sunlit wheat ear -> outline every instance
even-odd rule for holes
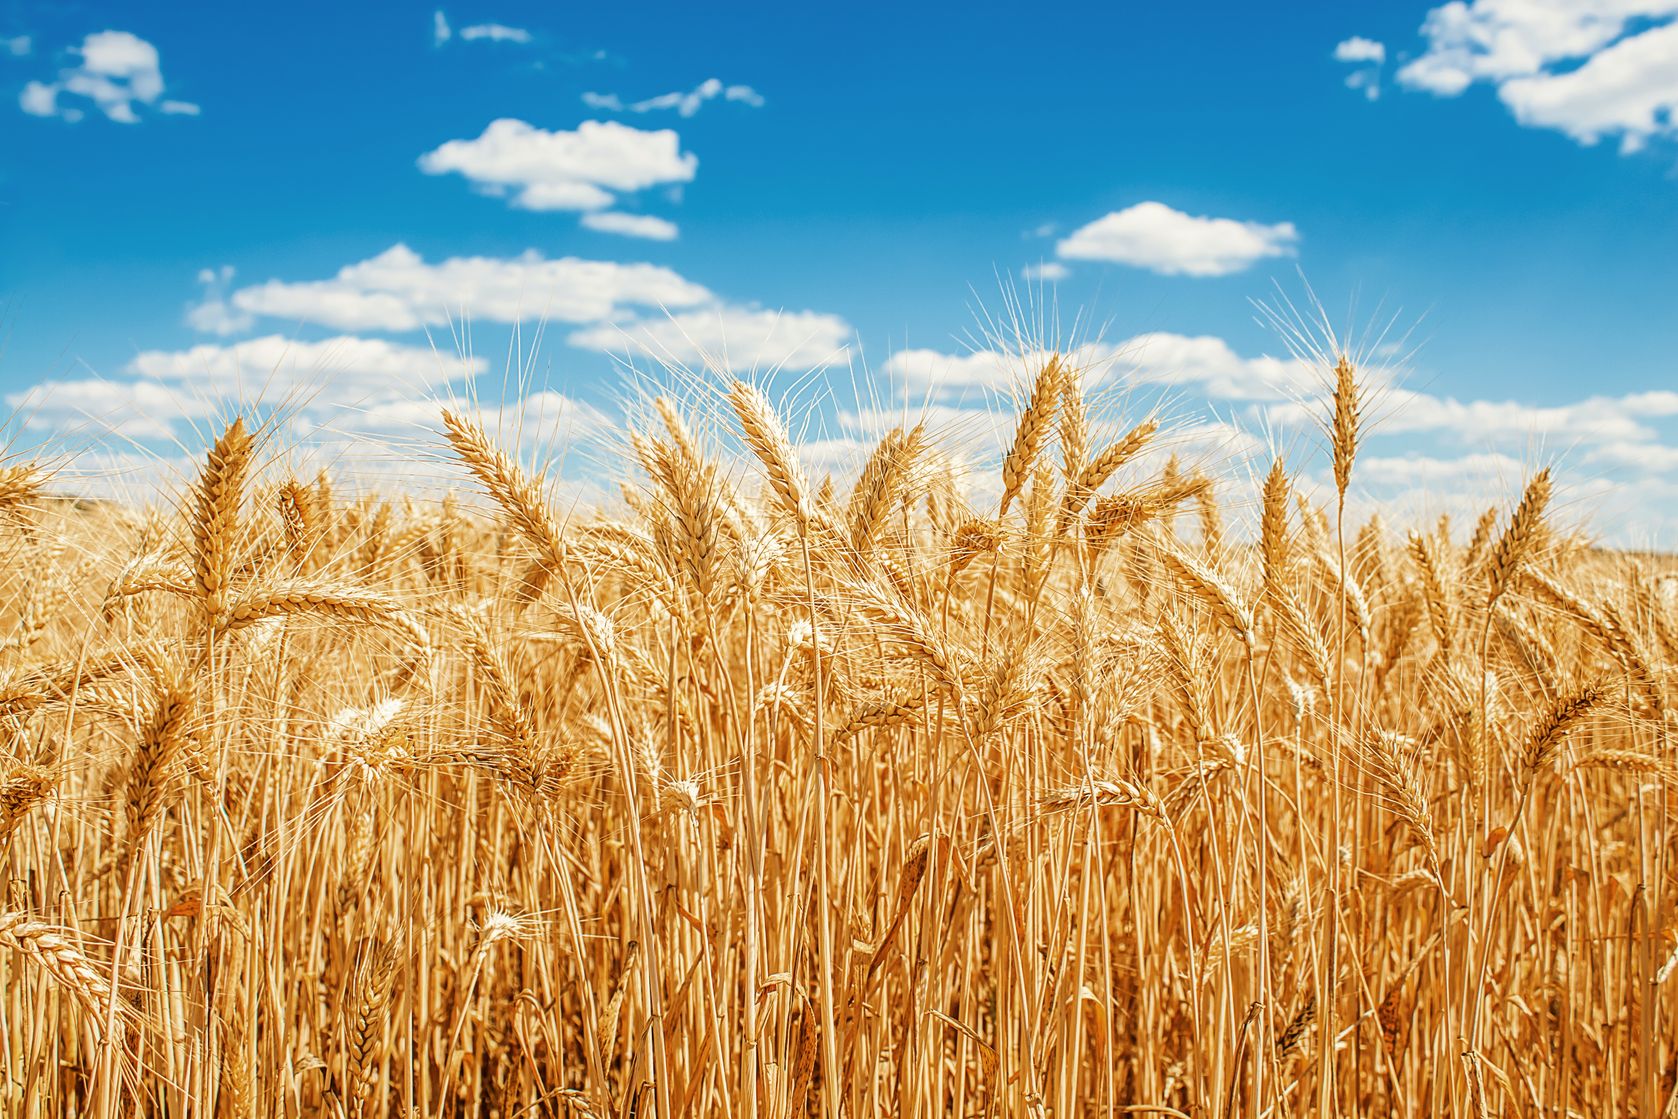
[[[346,1036],[345,1096],[353,1112],[360,1113],[367,1105],[382,1056],[383,1041],[392,990],[400,957],[389,944],[373,943],[352,984],[350,1007],[344,1024]]]
[[[1248,646],[1253,644],[1253,620],[1251,610],[1240,600],[1233,587],[1211,569],[1167,543],[1159,549],[1160,557],[1167,570],[1185,590],[1207,607],[1214,618]]]
[[[1448,655],[1453,648],[1456,624],[1452,608],[1440,570],[1440,564],[1431,541],[1420,533],[1412,532],[1408,539],[1409,552],[1422,576],[1423,599],[1436,643],[1441,653]]]
[[[254,443],[242,418],[237,418],[223,433],[210,450],[196,486],[195,502],[190,524],[192,539],[192,564],[195,584],[206,616],[212,624],[220,619],[225,607],[228,579],[232,564],[231,549],[238,529],[240,508]]]
[[[1208,562],[1217,562],[1223,547],[1223,530],[1222,511],[1216,497],[1214,487],[1209,483],[1198,490],[1195,497],[1200,524],[1202,551]]]
[[[1056,355],[1049,358],[1036,380],[1025,408],[1020,417],[1012,444],[1002,463],[1001,474],[1002,489],[998,517],[1003,518],[1033,472],[1045,436],[1054,423],[1059,400],[1063,368],[1060,357]]]
[[[1332,465],[1337,492],[1343,502],[1347,492],[1361,433],[1360,387],[1357,382],[1355,368],[1348,356],[1342,354],[1337,361],[1334,373],[1333,417],[1331,431]]]
[[[1271,600],[1284,631],[1304,658],[1306,666],[1315,682],[1327,692],[1329,688],[1331,658],[1326,641],[1317,625],[1310,618],[1305,605],[1292,590],[1284,585],[1272,595]]]
[[[913,471],[924,445],[924,426],[918,425],[908,433],[896,428],[882,439],[866,463],[847,505],[846,524],[853,548],[861,555],[868,555],[874,550],[886,519],[905,497]]]
[[[87,1016],[88,1024],[99,1030],[111,1001],[111,988],[105,969],[95,965],[76,944],[75,933],[37,920],[22,912],[0,912],[0,948],[16,951],[36,966],[67,996],[76,1002]],[[120,1016],[126,1020],[130,1013],[125,1004],[118,1002],[117,1007]]]
[[[1462,568],[1465,574],[1472,575],[1484,557],[1485,550],[1491,542],[1491,532],[1495,528],[1498,517],[1498,507],[1494,505],[1488,507],[1478,519],[1462,559]]]
[[[564,571],[566,557],[565,545],[542,494],[540,485],[489,439],[479,424],[454,410],[445,409],[442,416],[448,441],[469,472],[476,478],[513,526],[554,572]]]
[[[1080,478],[1085,467],[1088,454],[1088,433],[1087,410],[1082,388],[1081,371],[1068,365],[1063,372],[1060,384],[1061,399],[1059,415],[1059,426],[1062,455],[1062,476],[1069,483],[1074,483]]]
[[[22,464],[0,468],[0,525],[9,522],[24,523],[27,513],[40,499],[44,490],[44,477],[40,470],[32,465]]]
[[[399,611],[396,602],[389,596],[366,591],[346,583],[293,580],[251,588],[229,602],[225,609],[226,629],[234,631],[274,618],[293,616],[308,616],[374,624],[388,623]]]
[[[894,700],[864,705],[851,712],[832,732],[835,743],[841,743],[869,729],[886,729],[906,726],[918,720],[925,705],[919,696],[911,696],[900,701]]]
[[[308,560],[317,534],[313,523],[314,513],[312,498],[306,488],[296,479],[290,479],[281,485],[276,500],[281,517],[283,536],[288,558],[295,569],[301,571]]]
[[[1379,729],[1366,740],[1366,751],[1369,767],[1390,799],[1392,806],[1407,825],[1426,856],[1430,870],[1439,880],[1441,861],[1434,816],[1415,762],[1416,744],[1401,735]]]
[[[980,518],[972,518],[961,524],[951,535],[946,562],[946,579],[953,584],[957,576],[979,556],[995,551],[1002,545],[1003,535],[1000,526],[995,522]]]
[[[1571,732],[1590,715],[1603,700],[1603,690],[1600,684],[1591,681],[1560,698],[1544,715],[1529,734],[1523,753],[1523,762],[1529,778],[1546,767]]]
[[[1159,796],[1145,786],[1119,778],[1093,778],[1083,782],[1073,783],[1050,790],[1040,800],[1040,807],[1046,811],[1066,811],[1078,808],[1091,808],[1107,806],[1130,808],[1143,815],[1164,823],[1168,822],[1166,809]]]
[[[1304,1003],[1287,1025],[1276,1037],[1275,1044],[1278,1060],[1284,1060],[1300,1049],[1306,1033],[1315,1020],[1317,1012],[1316,992],[1314,988],[1307,991]]]
[[[1158,429],[1158,423],[1150,419],[1138,424],[1117,441],[1095,456],[1082,471],[1077,480],[1076,492],[1084,502],[1110,478],[1149,445]],[[1081,511],[1082,503],[1073,512]]]
[[[176,792],[176,779],[182,762],[201,749],[192,723],[195,708],[193,693],[183,685],[167,683],[160,688],[154,712],[142,731],[139,743],[130,763],[124,784],[124,798],[127,826],[124,842],[126,851],[131,854],[147,839]]]
[[[8,838],[22,823],[31,810],[50,798],[58,782],[52,772],[45,767],[24,763],[17,763],[7,767],[0,777],[0,850],[4,850]]]
[[[1289,555],[1289,542],[1287,538],[1288,498],[1289,483],[1284,462],[1279,456],[1273,463],[1263,485],[1260,536],[1260,545],[1265,592],[1272,594],[1279,592],[1283,586]]]
[[[698,464],[703,458],[687,424],[674,403],[668,397],[660,396],[654,400],[654,407],[682,461],[691,464]]]
[[[786,513],[792,516],[801,531],[807,529],[813,514],[808,484],[781,419],[759,389],[736,379],[729,390],[729,401],[740,423],[747,444],[762,465],[774,492]]]
[[[1522,566],[1529,560],[1542,528],[1543,520],[1551,494],[1550,471],[1546,468],[1538,472],[1528,485],[1507,527],[1493,548],[1488,560],[1488,607],[1495,604],[1509,588]]]

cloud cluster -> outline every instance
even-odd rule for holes
[[[679,136],[672,130],[645,131],[613,121],[584,121],[574,130],[547,131],[517,119],[504,118],[492,121],[478,138],[450,140],[420,157],[418,165],[426,175],[459,174],[485,193],[509,199],[512,205],[527,210],[601,210],[613,205],[617,195],[660,185],[692,182],[698,165],[697,156],[681,151]]]
[[[571,333],[567,342],[582,348],[649,358],[690,367],[707,366],[735,372],[779,367],[810,369],[844,363],[849,358],[853,329],[839,316],[811,311],[778,311],[721,304],[668,315],[646,317],[622,323],[603,323]]]
[[[260,404],[322,419],[381,407],[416,398],[484,372],[484,359],[446,357],[426,347],[348,336],[305,343],[271,335],[232,344],[204,344],[180,351],[145,351],[136,356],[124,371],[130,379],[47,381],[6,397],[6,403],[20,413],[31,427],[58,430],[82,428],[138,439],[167,439],[176,434],[178,423],[214,415],[225,403]]]
[[[233,266],[225,265],[218,269],[201,269],[197,278],[204,292],[200,301],[188,307],[185,317],[186,324],[199,332],[226,336],[245,332],[254,325],[254,316],[249,312],[233,306],[228,300],[227,293],[235,273]]]
[[[453,28],[444,12],[439,9],[434,11],[432,21],[434,46],[441,46],[457,36],[464,42],[484,41],[489,42],[502,42],[526,45],[535,39],[531,32],[523,28],[493,22],[464,26],[457,31]]]
[[[1333,53],[1334,60],[1356,67],[1345,79],[1346,87],[1362,91],[1369,100],[1378,100],[1381,94],[1381,74],[1386,58],[1386,49],[1384,43],[1359,36],[1352,36],[1337,44]]]
[[[726,85],[716,78],[709,78],[690,91],[676,91],[626,104],[619,95],[610,93],[584,92],[581,99],[588,107],[601,111],[642,113],[664,110],[674,110],[684,118],[694,116],[704,104],[717,98],[754,107],[763,107],[764,98],[752,87],[741,84]]]
[[[164,114],[197,116],[201,110],[195,103],[163,98],[166,87],[161,73],[159,53],[154,45],[126,31],[106,30],[87,35],[80,47],[70,51],[80,57],[80,64],[60,70],[55,81],[29,81],[21,91],[19,105],[26,114],[75,122],[85,117],[84,105],[91,105],[112,121],[129,124],[139,122],[138,107],[154,108]],[[29,42],[25,37],[23,53],[27,53]]]
[[[1089,342],[1070,351],[1065,357],[1082,371],[1086,387],[1117,383],[1192,389],[1199,395],[1216,401],[1276,401],[1288,399],[1314,388],[1320,378],[1307,363],[1268,356],[1242,357],[1222,338],[1150,331],[1119,342]],[[1049,355],[1044,351],[1017,354],[982,348],[963,355],[951,355],[928,349],[908,349],[890,355],[881,371],[907,387],[912,395],[933,393],[945,397],[974,388],[1000,393],[1015,388],[1040,368]]]
[[[341,330],[411,331],[445,324],[456,318],[508,323],[541,320],[582,323],[614,318],[630,307],[691,307],[714,300],[712,293],[667,268],[650,264],[544,257],[532,250],[515,257],[455,257],[431,264],[405,245],[399,244],[369,259],[345,266],[332,279],[295,282],[273,280],[239,289],[228,299],[235,312],[289,321],[314,323]]]
[[[1422,27],[1427,49],[1396,72],[1400,84],[1442,97],[1456,97],[1476,83],[1490,84],[1521,125],[1559,131],[1585,146],[1616,137],[1623,152],[1637,151],[1656,138],[1674,138],[1678,128],[1678,0],[1603,0],[1586,4],[1571,0],[1453,0],[1428,12]]]
[[[1300,234],[1291,222],[1272,224],[1190,215],[1156,201],[1146,201],[1109,214],[1079,228],[1056,244],[1057,253],[1062,259],[1102,261],[1120,263],[1168,275],[1215,277],[1237,273],[1264,259],[1294,254]]]
[[[595,211],[583,215],[579,223],[584,227],[597,232],[660,241],[675,240],[679,232],[676,223],[652,215],[634,214],[617,211]]]
[[[226,291],[234,275],[229,267],[200,273],[207,297],[188,311],[188,323],[208,333],[239,333],[261,317],[293,325],[308,323],[342,331],[411,332],[457,322],[561,322],[581,325],[567,340],[587,350],[645,356],[691,365],[708,362],[733,370],[770,366],[812,368],[848,358],[853,329],[839,316],[812,311],[776,311],[730,303],[665,266],[566,257],[550,260],[531,250],[516,257],[458,257],[432,263],[400,243],[374,257],[343,267],[330,280],[270,281]],[[592,217],[636,220],[635,216],[606,213]]]

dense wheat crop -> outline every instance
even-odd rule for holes
[[[1364,414],[1353,364],[1325,371],[1326,472],[1319,492],[1279,461],[1260,482],[1161,464],[1170,431],[1090,406],[1076,370],[1054,359],[1029,371],[1021,412],[989,481],[959,475],[928,428],[891,430],[854,478],[812,477],[770,398],[727,381],[705,407],[655,402],[628,443],[633,475],[615,512],[565,517],[539,471],[487,436],[472,411],[449,412],[435,437],[457,472],[459,497],[433,501],[286,477],[269,428],[232,422],[203,457],[191,489],[151,512],[63,501],[47,472],[18,462],[0,471],[0,1111],[9,1116],[381,1116],[1524,1115],[1670,1115],[1675,1076],[1673,664],[1678,660],[1678,584],[1657,561],[1604,552],[1556,526],[1545,470],[1471,526],[1346,523]]]

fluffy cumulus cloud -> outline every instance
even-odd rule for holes
[[[1152,331],[1122,341],[1086,343],[1066,355],[1082,372],[1087,387],[1107,384],[1144,385],[1191,389],[1198,395],[1218,401],[1271,401],[1290,398],[1317,385],[1318,375],[1308,364],[1294,359],[1265,356],[1242,357],[1222,338]],[[1018,387],[1036,373],[1049,356],[1044,350],[1022,354],[983,349],[956,356],[927,349],[908,349],[891,355],[882,371],[916,392],[955,393],[972,387],[1002,392]]]
[[[595,211],[583,215],[580,222],[584,227],[598,232],[659,241],[673,241],[678,235],[678,228],[675,223],[655,216],[612,211]]]
[[[715,78],[709,78],[690,91],[676,91],[637,101],[627,103],[616,93],[585,92],[581,98],[588,107],[601,111],[642,113],[665,110],[673,110],[683,117],[692,117],[708,102],[720,98],[727,102],[739,103],[752,107],[762,107],[765,102],[762,96],[750,86],[741,84],[725,84]]]
[[[1353,36],[1337,44],[1333,55],[1337,61],[1354,63],[1363,62],[1382,63],[1385,59],[1385,49],[1383,43],[1358,36]]]
[[[12,37],[0,36],[0,55],[8,55],[12,57],[24,57],[32,53],[33,47],[33,38],[29,35],[21,35]]]
[[[1162,274],[1201,277],[1223,276],[1239,272],[1266,258],[1291,255],[1300,237],[1292,222],[1273,224],[1189,215],[1153,200],[1110,213],[1076,230],[1057,243],[1057,254],[1064,259],[1112,262],[1148,269]]]
[[[1541,406],[1508,400],[1463,399],[1402,388],[1387,370],[1365,372],[1367,429],[1354,472],[1353,515],[1364,518],[1377,510],[1394,522],[1425,522],[1445,512],[1470,524],[1492,499],[1512,504],[1538,464],[1560,463],[1564,506],[1588,530],[1618,545],[1678,544],[1678,519],[1645,495],[1678,493],[1678,391],[1662,389]],[[1326,369],[1292,357],[1242,354],[1222,338],[1155,332],[1114,343],[1086,343],[1064,355],[1083,371],[1083,384],[1095,402],[1122,400],[1126,417],[1158,406],[1169,417],[1158,449],[1227,472],[1245,461],[1261,472],[1278,446],[1307,482],[1331,488],[1326,461],[1316,458],[1329,389]],[[895,353],[879,368],[893,387],[884,396],[898,404],[850,413],[849,427],[872,432],[919,417],[967,447],[982,479],[1009,431],[1022,393],[1050,354],[983,349],[958,355],[915,348]],[[1151,462],[1139,465],[1143,474],[1160,466]]]
[[[157,47],[127,31],[107,30],[87,35],[80,47],[70,51],[80,59],[79,64],[62,69],[53,81],[29,81],[20,94],[20,106],[26,114],[75,122],[85,117],[89,105],[114,122],[133,124],[139,122],[141,107],[170,115],[199,115],[197,104],[163,97],[165,90]]]
[[[446,324],[454,318],[509,323],[544,319],[580,323],[609,319],[632,307],[691,307],[713,300],[711,292],[663,266],[572,258],[547,259],[533,250],[516,257],[455,257],[431,264],[400,243],[373,258],[343,267],[332,279],[300,282],[272,281],[239,289],[229,297],[234,311],[296,322],[311,322],[342,330],[408,331]]]
[[[209,333],[236,333],[262,318],[293,325],[307,323],[344,331],[407,333],[463,321],[485,323],[557,322],[579,324],[568,341],[586,350],[637,354],[692,365],[709,362],[732,369],[782,365],[808,369],[847,358],[853,331],[841,317],[813,311],[784,312],[731,303],[668,268],[651,264],[567,258],[549,259],[531,250],[516,257],[458,257],[432,263],[400,244],[372,258],[346,266],[330,279],[297,281],[274,280],[225,291],[233,276],[230,267],[201,273],[207,297],[188,311],[189,323]],[[203,366],[210,351],[201,349],[192,359]]]
[[[1396,72],[1400,84],[1443,97],[1456,97],[1476,83],[1489,83],[1520,124],[1559,131],[1586,146],[1607,138],[1617,139],[1622,151],[1636,151],[1655,138],[1671,138],[1678,133],[1678,0],[1453,0],[1428,12],[1422,28],[1426,49]]]
[[[613,121],[585,121],[572,131],[547,131],[520,120],[505,118],[493,121],[478,138],[449,141],[420,157],[419,168],[429,175],[459,174],[485,193],[506,198],[516,207],[532,210],[599,210],[611,206],[617,194],[642,190],[652,186],[692,182],[697,168],[697,156],[681,151],[679,136],[672,130],[642,130]]]
[[[649,357],[655,361],[736,372],[771,368],[814,369],[847,361],[854,332],[847,322],[835,315],[809,311],[790,312],[724,305],[716,305],[668,315],[615,323],[604,323],[575,332],[567,339],[572,345],[611,353]]]
[[[1336,44],[1333,54],[1335,60],[1355,67],[1345,80],[1348,88],[1361,90],[1369,100],[1377,100],[1381,93],[1381,74],[1386,58],[1386,49],[1384,43],[1359,36],[1353,36]]]
[[[1045,261],[1029,265],[1021,269],[1021,276],[1028,281],[1035,282],[1056,282],[1066,279],[1070,274],[1070,269],[1065,265],[1057,261]]]
[[[1561,405],[1535,405],[1512,400],[1465,400],[1395,387],[1381,389],[1375,399],[1379,417],[1377,429],[1383,435],[1434,434],[1466,443],[1516,445],[1536,438],[1559,446],[1576,443],[1646,445],[1660,435],[1650,421],[1678,416],[1678,392],[1658,390],[1616,397],[1596,396]],[[1266,416],[1274,424],[1302,424],[1308,422],[1312,411],[1304,404],[1291,402],[1266,408]]]
[[[264,406],[320,420],[425,396],[483,372],[485,364],[482,358],[459,359],[423,347],[349,336],[304,343],[273,334],[234,344],[205,344],[178,351],[144,351],[124,369],[125,378],[45,382],[5,398],[30,427],[58,430],[81,428],[139,439],[165,439],[178,433],[180,423],[220,413],[227,405]]]
[[[249,312],[233,306],[227,299],[227,292],[236,271],[229,264],[218,269],[201,269],[198,275],[198,281],[204,291],[200,301],[188,307],[185,317],[186,324],[197,331],[225,336],[246,332],[254,323],[254,316]]]

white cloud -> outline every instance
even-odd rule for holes
[[[1336,61],[1352,63],[1368,62],[1378,64],[1385,62],[1385,46],[1380,42],[1353,35],[1337,44],[1333,56]]]
[[[586,402],[555,391],[540,390],[504,403],[493,412],[474,407],[467,402],[438,396],[381,403],[338,419],[338,430],[344,434],[373,437],[399,437],[423,434],[434,435],[442,430],[441,412],[446,408],[476,414],[489,436],[502,445],[540,448],[598,436],[614,427],[613,421],[606,413]]]
[[[672,130],[645,131],[611,121],[584,121],[573,131],[545,131],[520,120],[504,118],[492,122],[478,139],[449,141],[420,157],[419,168],[428,174],[458,173],[490,195],[510,198],[513,206],[531,210],[592,210],[610,207],[616,193],[633,192],[657,185],[693,181],[698,157],[680,151],[680,137]]]
[[[1535,439],[1562,445],[1577,443],[1622,447],[1618,461],[1630,464],[1638,458],[1631,445],[1648,445],[1659,436],[1648,420],[1678,416],[1678,391],[1656,390],[1616,397],[1596,396],[1561,405],[1535,405],[1512,400],[1462,400],[1390,386],[1378,394],[1378,418],[1371,435],[1440,434],[1468,443],[1509,446],[1525,445]],[[1301,425],[1313,422],[1312,410],[1297,402],[1266,407],[1265,416],[1272,423]]]
[[[1358,67],[1345,78],[1345,85],[1349,88],[1362,91],[1369,100],[1378,100],[1382,92],[1381,75],[1386,56],[1386,49],[1383,43],[1359,36],[1353,36],[1337,44],[1333,54],[1335,60]]]
[[[1488,452],[1452,458],[1445,458],[1414,454],[1398,456],[1363,455],[1356,460],[1355,469],[1360,485],[1383,487],[1426,487],[1474,485],[1482,494],[1486,492],[1485,481],[1492,479],[1521,478],[1524,469],[1521,461],[1507,454]]]
[[[484,40],[494,42],[510,42],[520,44],[529,44],[533,37],[528,30],[492,22],[464,27],[459,31],[460,38],[464,41]]]
[[[1314,389],[1320,381],[1316,371],[1301,361],[1264,356],[1242,358],[1222,338],[1151,331],[1117,343],[1087,343],[1068,352],[1067,359],[1083,370],[1086,384],[1114,383],[1192,387],[1211,400],[1276,401]],[[927,349],[908,349],[889,356],[882,372],[911,386],[949,392],[975,386],[999,391],[1014,388],[1034,374],[1050,356],[1044,350],[1021,355],[981,349],[964,355],[950,355]]]
[[[604,111],[643,113],[662,110],[676,110],[681,117],[693,117],[706,102],[720,97],[725,101],[741,103],[753,107],[763,107],[764,98],[752,87],[740,84],[726,85],[716,78],[709,78],[692,90],[673,92],[626,104],[619,95],[610,93],[585,92],[581,98],[588,107]]]
[[[426,348],[350,336],[305,343],[271,335],[232,345],[206,344],[179,351],[144,351],[124,370],[130,379],[45,382],[6,398],[31,427],[60,430],[82,426],[139,439],[164,439],[176,432],[178,422],[214,415],[228,402],[247,407],[258,404],[290,410],[319,424],[344,414],[415,399],[485,371],[484,358],[462,359]]]
[[[1321,382],[1320,374],[1304,361],[1263,355],[1243,358],[1223,339],[1212,336],[1190,336],[1168,332],[1152,332],[1136,336],[1112,348],[1108,378],[1128,379],[1135,382],[1176,386],[1194,386],[1200,393],[1215,400],[1270,400],[1314,390]]]
[[[1037,282],[1055,282],[1066,279],[1070,274],[1070,269],[1065,265],[1055,261],[1047,261],[1025,266],[1021,270],[1022,277],[1028,281]]]
[[[148,380],[134,381],[114,381],[86,379],[73,381],[46,381],[5,397],[7,405],[15,409],[29,428],[48,431],[63,431],[85,427],[131,439],[165,439],[173,433],[175,421],[208,415],[208,404],[177,387]]]
[[[32,37],[26,34],[13,37],[0,36],[0,54],[5,54],[14,57],[24,57],[32,53],[33,45]]]
[[[58,114],[56,87],[36,81],[29,81],[20,93],[19,104],[23,112],[29,115],[46,117]],[[83,114],[78,110],[70,109],[63,112],[64,118],[72,121],[80,119]]]
[[[24,113],[76,122],[86,114],[78,101],[90,103],[111,120],[121,123],[138,123],[137,106],[159,106],[164,113],[197,115],[199,106],[173,99],[157,105],[165,89],[156,46],[126,31],[106,30],[87,35],[80,47],[71,49],[82,58],[80,65],[62,69],[54,82],[31,81],[23,88],[19,102]]]
[[[201,269],[197,280],[204,290],[202,300],[188,307],[185,318],[187,325],[200,332],[227,335],[241,333],[251,328],[255,318],[249,312],[236,307],[227,301],[227,290],[234,275],[234,267],[225,265],[218,269]]]
[[[1108,261],[1146,268],[1163,274],[1207,277],[1227,275],[1244,270],[1263,258],[1291,255],[1300,236],[1292,223],[1272,224],[1193,216],[1152,200],[1109,214],[1078,229],[1057,243],[1057,254],[1063,258]]]
[[[238,290],[230,300],[242,312],[295,321],[308,321],[339,329],[406,331],[445,324],[455,317],[508,323],[544,319],[581,323],[607,319],[629,307],[689,307],[712,301],[711,293],[669,269],[649,264],[586,260],[573,257],[547,259],[532,250],[513,258],[459,257],[429,264],[407,246],[399,244],[371,259],[346,266],[330,280],[295,282],[272,281]]]
[[[583,227],[599,232],[660,241],[674,240],[678,235],[678,228],[675,223],[655,216],[632,214],[615,211],[597,211],[584,214],[580,220]]]
[[[1499,95],[1521,125],[1559,130],[1581,144],[1592,145],[1605,136],[1620,136],[1622,150],[1629,152],[1642,148],[1653,136],[1674,134],[1678,111],[1678,22],[1621,40],[1591,57],[1579,67],[1562,73],[1543,73],[1510,79],[1499,88]]]
[[[1610,442],[1592,451],[1589,457],[1593,461],[1631,469],[1646,474],[1678,478],[1678,446],[1659,443],[1640,443]]]
[[[571,344],[603,352],[639,351],[681,362],[698,362],[708,356],[733,369],[778,364],[808,369],[846,357],[853,332],[842,318],[812,311],[784,312],[727,303],[703,287],[662,266],[575,258],[547,259],[532,250],[514,258],[468,257],[429,263],[403,244],[370,259],[345,266],[332,279],[295,282],[273,280],[220,295],[232,276],[231,269],[202,273],[206,301],[223,305],[201,313],[205,328],[222,324],[217,315],[266,317],[291,322],[310,322],[345,331],[412,331],[457,320],[512,323],[538,320],[585,324],[570,336]]]
[[[1593,144],[1606,137],[1619,137],[1622,152],[1639,150],[1653,138],[1678,136],[1678,0],[1471,0],[1454,0],[1430,11],[1421,27],[1428,49],[1397,72],[1400,83],[1444,97],[1456,97],[1478,81],[1493,85],[1520,125],[1558,130],[1581,144]]]
[[[1349,74],[1345,80],[1346,88],[1362,91],[1367,99],[1373,101],[1378,100],[1381,94],[1381,87],[1378,71],[1373,69],[1364,69]]]
[[[909,386],[949,390],[971,387],[1006,389],[1025,376],[1027,368],[1037,355],[1018,356],[991,350],[977,350],[967,354],[952,355],[925,348],[911,348],[891,354],[881,368],[882,373]]]
[[[270,335],[235,344],[202,344],[183,351],[145,351],[133,358],[128,371],[158,382],[208,386],[218,391],[282,390],[330,388],[334,405],[347,401],[402,399],[428,388],[484,371],[484,359],[476,357],[463,360],[422,347],[347,335],[315,342],[299,342],[280,335]]]
[[[531,32],[523,28],[492,22],[463,26],[457,32],[451,25],[444,11],[437,8],[432,16],[432,37],[434,46],[440,47],[457,36],[464,42],[482,41],[487,42],[506,42],[524,45],[531,43],[534,37]]]
[[[643,354],[658,360],[694,366],[706,363],[732,372],[781,366],[797,369],[816,368],[846,361],[854,334],[851,327],[838,316],[810,311],[792,312],[719,305],[662,317],[654,317],[618,324],[604,323],[572,333],[568,340],[573,346],[613,353]]]

